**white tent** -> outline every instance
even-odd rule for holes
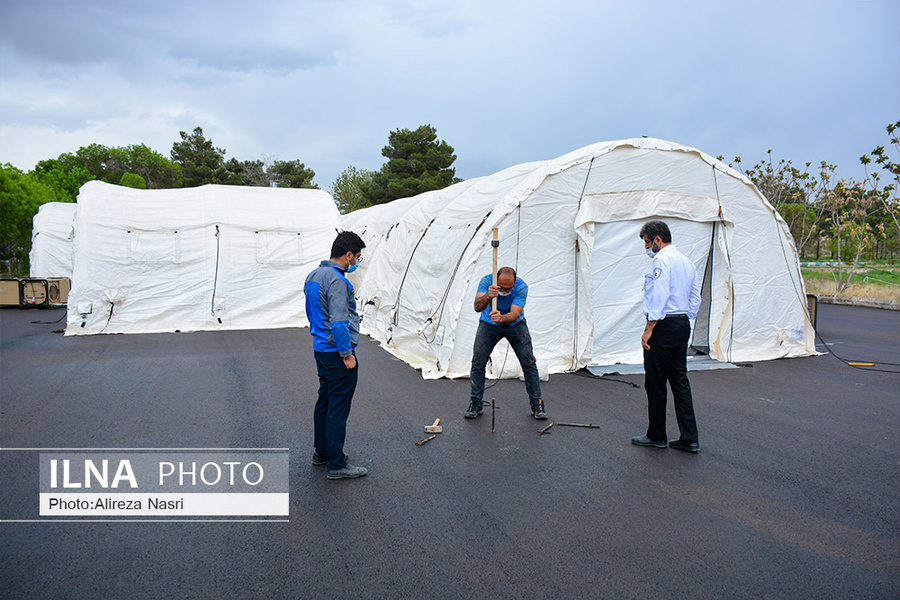
[[[32,246],[29,254],[30,276],[37,278],[72,278],[73,231],[76,203],[49,202],[40,206],[38,212],[33,218]]]
[[[750,361],[814,354],[814,333],[806,314],[805,293],[797,255],[786,223],[745,176],[698,150],[660,140],[642,138],[590,145],[554,160],[526,164],[415,197],[357,211],[344,217],[343,226],[359,233],[368,245],[361,268],[350,277],[356,285],[365,333],[380,341],[383,347],[421,371],[425,378],[468,376],[478,315],[471,307],[480,278],[491,271],[491,229],[499,228],[501,266],[513,266],[530,287],[525,313],[541,372],[562,372],[593,365],[638,364],[643,360],[640,341],[644,317],[641,310],[643,277],[650,265],[638,233],[645,220],[663,219],[671,226],[674,245],[694,261],[703,282],[703,303],[693,331],[692,345],[718,361]],[[503,341],[492,354],[490,376],[518,376],[519,364]]]
[[[93,181],[82,186],[77,201],[72,289],[69,295],[67,335],[106,333],[134,333],[308,326],[302,285],[307,274],[328,256],[339,225],[339,214],[331,195],[320,190],[209,185],[193,188],[142,191]]]

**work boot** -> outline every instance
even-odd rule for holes
[[[326,473],[326,478],[331,480],[347,478],[357,478],[365,476],[368,470],[364,467],[352,465],[348,463],[344,468],[336,470],[328,470]]]
[[[531,408],[533,417],[538,420],[546,420],[548,417],[547,413],[545,412],[542,399],[531,400]]]
[[[312,459],[312,466],[323,466],[327,464],[327,458],[321,455],[314,451]],[[344,459],[347,460],[349,459],[346,453],[344,455]]]
[[[472,419],[476,418],[483,413],[483,403],[476,403],[475,401],[471,401],[469,406],[465,413],[464,412],[464,417],[468,419]]]

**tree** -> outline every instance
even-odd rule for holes
[[[825,197],[824,202],[830,216],[832,237],[832,242],[835,246],[837,256],[836,281],[836,290],[839,294],[847,288],[863,254],[874,246],[878,238],[884,235],[883,229],[879,230],[870,223],[870,216],[873,208],[879,201],[873,192],[865,190],[861,184],[851,180],[839,182]],[[845,260],[851,261],[851,268],[845,275],[843,265]]]
[[[873,192],[884,210],[893,223],[895,237],[893,241],[895,245],[900,239],[900,223],[897,218],[900,213],[900,162],[894,162],[885,146],[878,146],[870,153],[861,157],[860,162],[865,166],[865,182]],[[891,143],[890,147],[896,153],[900,152],[900,120],[886,127]],[[875,170],[869,171],[874,166],[872,163],[881,167],[888,182],[883,187],[881,182],[882,174]]]
[[[426,191],[441,189],[454,183],[455,171],[451,166],[456,159],[453,147],[441,140],[437,140],[436,129],[430,125],[423,125],[413,131],[406,129],[397,129],[389,134],[389,144],[382,149],[382,154],[388,160],[369,182],[362,186],[362,191],[369,202],[373,204],[385,203],[398,198],[413,196]]]
[[[78,159],[75,155],[68,153],[63,153],[56,159],[49,159],[38,162],[35,168],[29,175],[52,190],[54,200],[64,202],[75,202],[80,187],[88,181],[97,179]]]
[[[798,252],[802,257],[806,248],[812,239],[818,238],[826,208],[825,197],[830,193],[836,166],[823,161],[819,165],[817,173],[810,173],[811,162],[807,162],[802,170],[794,166],[790,160],[781,159],[776,165],[773,161],[771,148],[767,153],[767,159],[756,164],[744,173],[768,200],[787,223],[794,239]],[[741,158],[737,157],[733,160],[740,169]]]
[[[213,183],[224,183],[228,178],[228,174],[225,164],[225,150],[216,148],[211,140],[207,140],[204,136],[202,128],[197,126],[190,135],[180,130],[181,142],[174,142],[171,154],[172,160],[181,166],[184,187],[193,187]]]
[[[120,184],[125,173],[131,173],[139,176],[143,179],[145,188],[168,188],[181,186],[181,174],[180,167],[157,152],[142,144],[129,146],[122,148],[108,148],[98,143],[80,148],[75,154],[65,153],[56,158],[39,162],[33,173],[39,180],[53,189],[58,201],[75,201],[78,191],[83,184],[91,180],[98,180],[113,184]]]
[[[182,174],[180,166],[160,153],[153,150],[143,144],[127,146],[123,149],[115,149],[122,152],[127,171],[141,176],[149,189],[166,189],[182,187]]]
[[[40,205],[56,199],[54,192],[51,188],[9,164],[5,164],[0,167],[0,259],[6,260],[15,259],[24,263],[27,259],[31,246],[33,219]]]
[[[286,161],[280,161],[276,160],[269,166],[268,171],[270,182],[278,187],[318,189],[318,185],[313,182],[315,173],[312,169],[308,168],[300,160]]]
[[[376,172],[358,169],[353,166],[348,166],[336,179],[329,191],[333,197],[342,215],[358,209],[367,207],[371,205],[362,190],[375,176]]]
[[[148,187],[144,178],[140,175],[126,171],[122,176],[120,180],[119,185],[126,187],[129,187],[137,189],[147,189]]]

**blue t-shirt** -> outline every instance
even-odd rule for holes
[[[497,298],[497,310],[502,314],[509,313],[513,305],[522,307],[523,310],[519,317],[514,323],[506,324],[498,324],[493,322],[490,317],[492,309],[491,302],[481,313],[480,320],[495,325],[514,325],[523,320],[525,315],[524,310],[528,292],[528,286],[521,278],[517,277],[512,291],[507,296],[499,295]],[[493,278],[491,273],[482,278],[479,284],[477,292],[487,294]]]

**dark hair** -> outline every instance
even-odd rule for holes
[[[351,231],[340,231],[333,243],[331,251],[331,258],[338,258],[344,255],[348,252],[352,252],[354,255],[361,251],[366,246],[362,239],[355,233]]]
[[[646,237],[653,241],[657,236],[661,238],[662,242],[667,244],[671,243],[671,233],[666,223],[661,221],[647,221],[642,227],[638,236],[643,239]]]
[[[517,277],[516,271],[511,267],[501,267],[498,271],[497,275],[499,280],[500,276],[506,273],[510,273],[514,279]]]

